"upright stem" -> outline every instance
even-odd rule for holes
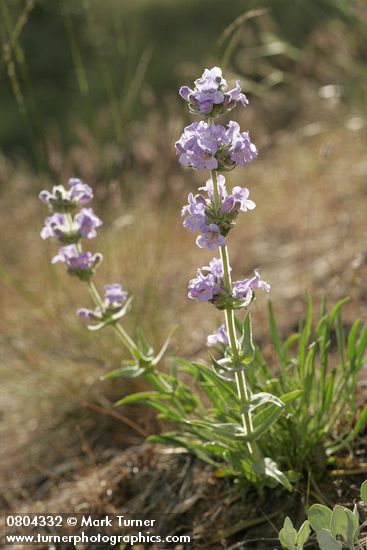
[[[224,310],[225,314],[226,325],[229,342],[235,364],[239,364],[240,358],[236,334],[235,321],[234,313],[232,309],[228,308]],[[243,369],[239,371],[235,371],[235,378],[240,402],[243,407],[248,404],[249,394],[246,381],[245,371]],[[224,278],[224,285],[229,294],[232,292],[232,283],[230,271],[230,264],[227,246],[220,246],[220,254],[223,268]],[[213,184],[214,205],[217,210],[220,206],[220,198],[216,170],[211,170],[211,177]],[[250,412],[243,412],[242,418],[244,429],[246,435],[251,435],[253,431],[252,417]],[[260,452],[256,443],[249,441],[247,445],[250,453],[255,460],[259,460],[261,456]]]
[[[136,345],[120,324],[116,323],[113,323],[112,326],[115,332],[118,337],[129,351],[134,359],[135,359],[134,351],[139,351]],[[96,306],[103,309],[103,301],[94,283],[90,280],[88,280],[87,283],[90,294]],[[66,214],[66,219],[69,226],[70,230],[72,230],[73,224],[73,219],[71,214]],[[83,251],[82,245],[78,242],[76,246],[79,253]]]

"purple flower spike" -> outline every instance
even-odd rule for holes
[[[188,298],[195,299],[201,302],[212,301],[221,291],[220,286],[216,283],[215,278],[213,274],[204,275],[200,269],[197,272],[196,278],[189,281],[189,287]]]
[[[105,294],[105,299],[109,306],[114,308],[117,307],[121,307],[126,301],[128,296],[128,292],[122,289],[121,285],[117,283],[104,286]]]
[[[97,236],[96,229],[102,225],[102,221],[96,216],[91,208],[83,208],[75,217],[75,222],[78,228],[78,231],[81,237],[91,239]]]
[[[207,340],[207,345],[209,346],[213,346],[219,344],[229,345],[229,341],[227,333],[224,324],[222,324],[217,330],[216,332],[210,335],[208,335]]]
[[[196,243],[199,248],[207,248],[211,250],[216,249],[221,246],[226,246],[226,239],[221,234],[218,225],[214,224],[207,225],[209,226],[204,226],[201,230],[202,234],[197,237]]]

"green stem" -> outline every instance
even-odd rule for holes
[[[134,355],[134,351],[138,352],[138,348],[134,342],[126,332],[121,325],[117,323],[113,323],[112,326],[115,332],[118,337],[129,351],[133,358],[136,359],[136,356]],[[94,283],[91,280],[87,281],[88,289],[93,300],[96,306],[103,309],[103,301]],[[73,219],[71,214],[66,214],[66,219],[71,231],[73,224]],[[82,245],[78,242],[76,246],[79,253],[83,251]]]
[[[236,334],[234,311],[230,308],[224,309],[225,315],[226,325],[229,342],[235,364],[239,364],[240,358]],[[244,370],[235,371],[235,377],[238,395],[242,407],[248,404],[249,394]],[[227,246],[221,246],[220,252],[224,276],[224,284],[229,295],[232,291],[232,283],[230,271],[230,264]],[[220,198],[216,170],[211,170],[211,177],[213,184],[214,207],[218,210],[220,207]],[[253,432],[253,426],[251,412],[242,413],[242,418],[245,434],[250,436]],[[249,441],[247,444],[249,451],[255,461],[261,459],[261,454],[256,443]]]

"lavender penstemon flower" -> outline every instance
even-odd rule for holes
[[[213,369],[220,376],[219,372],[231,373],[235,379],[242,413],[243,433],[253,465],[254,471],[261,475],[275,477],[271,470],[277,471],[277,480],[281,474],[270,458],[263,458],[255,440],[253,421],[251,411],[259,405],[251,404],[273,402],[275,398],[269,394],[251,395],[246,379],[246,367],[252,362],[255,352],[252,340],[251,318],[248,309],[259,289],[270,292],[270,285],[262,280],[257,269],[253,277],[232,282],[227,242],[227,236],[239,213],[253,210],[257,206],[249,197],[249,190],[245,187],[235,186],[228,192],[225,177],[217,172],[231,170],[237,166],[244,167],[257,156],[257,150],[247,132],[242,132],[236,122],[230,121],[227,126],[215,123],[214,119],[230,110],[239,102],[245,107],[249,102],[241,91],[239,81],[233,90],[226,92],[226,82],[219,67],[205,70],[201,78],[196,80],[194,90],[184,86],[180,89],[180,94],[189,104],[190,113],[203,114],[205,119],[187,126],[176,144],[176,152],[181,164],[199,170],[209,170],[210,176],[205,186],[198,189],[198,194],[189,193],[188,204],[182,208],[183,225],[193,233],[200,232],[195,243],[201,248],[220,251],[220,260],[214,257],[207,266],[198,270],[195,278],[190,280],[188,297],[203,302],[207,302],[224,311],[226,325],[221,325],[217,332],[208,336],[208,345],[223,344],[226,348],[225,357],[218,362],[213,357]],[[242,338],[237,337],[234,311],[240,308],[246,308]],[[289,489],[289,484],[284,475],[282,481]]]

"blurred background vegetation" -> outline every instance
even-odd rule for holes
[[[231,184],[248,184],[258,208],[239,220],[230,242],[234,270],[240,278],[259,265],[272,286],[272,297],[283,331],[288,334],[303,313],[305,288],[317,299],[327,293],[331,303],[348,294],[352,297],[345,323],[367,314],[367,255],[365,237],[366,204],[367,8],[364,0],[116,0],[0,0],[0,232],[0,356],[1,360],[0,413],[0,472],[5,476],[1,497],[7,507],[12,498],[26,498],[35,488],[32,475],[63,461],[67,472],[79,467],[81,455],[93,464],[95,449],[120,448],[141,440],[142,434],[126,424],[126,414],[148,432],[157,429],[151,416],[128,410],[118,420],[111,403],[130,388],[100,382],[101,374],[119,365],[121,350],[107,330],[93,338],[75,314],[76,307],[89,305],[87,293],[80,282],[67,278],[61,267],[48,265],[56,244],[40,242],[39,233],[46,211],[37,199],[38,191],[77,175],[94,187],[96,196],[93,206],[105,222],[95,246],[106,256],[97,276],[98,284],[118,280],[135,295],[133,311],[125,321],[132,332],[140,324],[157,348],[175,324],[180,326],[170,351],[189,357],[206,356],[205,339],[222,317],[186,299],[187,280],[211,257],[195,247],[192,236],[182,229],[179,213],[188,191],[203,183],[203,175],[180,167],[172,145],[191,118],[177,93],[178,85],[192,83],[206,67],[221,65],[229,82],[239,77],[251,104],[246,110],[236,109],[235,117],[250,133],[261,154],[246,170],[230,173]],[[271,359],[273,353],[267,338],[265,299],[254,306],[256,339]]]
[[[38,169],[50,170],[48,143],[51,135],[65,151],[80,141],[81,128],[91,133],[103,155],[111,144],[120,146],[119,161],[128,162],[131,145],[131,121],[144,119],[153,107],[164,117],[168,115],[167,102],[173,101],[178,86],[198,74],[208,64],[218,63],[240,76],[251,98],[259,97],[267,115],[265,123],[273,129],[288,124],[293,117],[299,115],[306,95],[325,85],[324,96],[341,95],[344,102],[359,101],[365,108],[366,68],[366,8],[363,0],[213,0],[106,0],[102,3],[96,0],[2,0],[1,5],[0,32],[2,47],[2,58],[0,68],[0,144],[4,151],[16,157],[27,157]],[[122,167],[106,153],[102,162],[113,175]]]

